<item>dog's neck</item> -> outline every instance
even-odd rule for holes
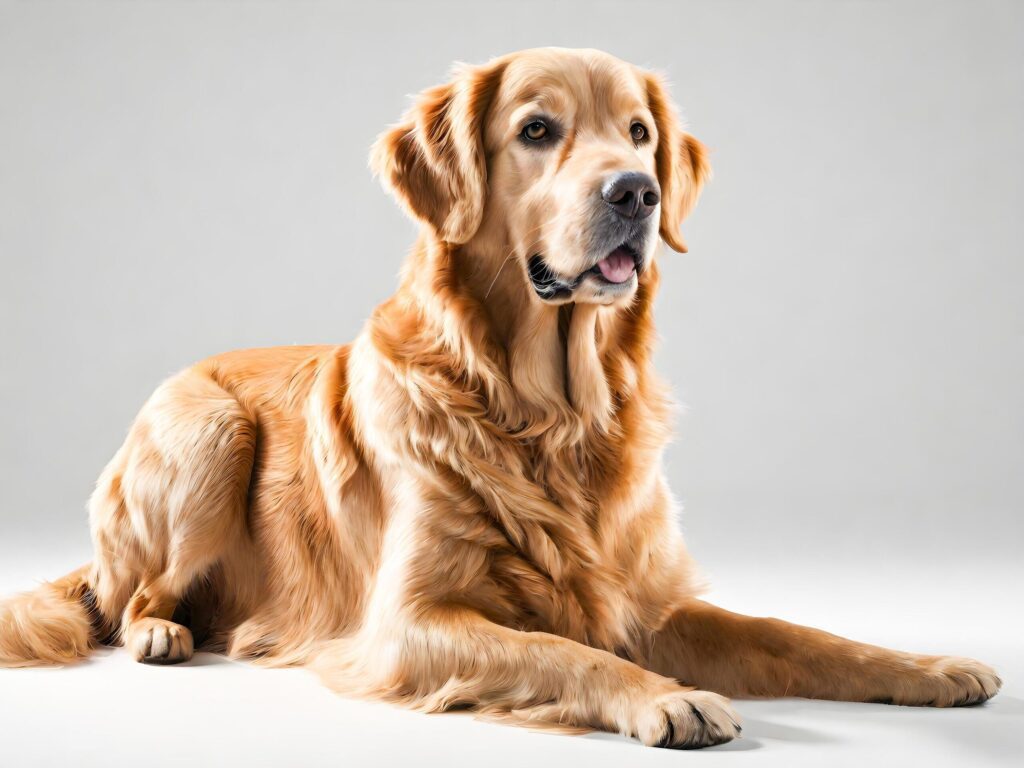
[[[430,351],[452,356],[446,365],[477,381],[501,421],[559,444],[577,444],[594,430],[605,434],[611,428],[617,406],[630,396],[647,373],[653,329],[651,325],[651,297],[658,276],[647,274],[631,307],[608,307],[591,304],[548,305],[536,299],[521,266],[512,258],[501,260],[508,250],[473,242],[461,247],[452,247],[424,232],[408,258],[399,295],[385,305],[394,323],[405,327],[406,342],[412,343],[411,327],[415,325],[421,338],[441,342],[443,348]],[[395,314],[408,315],[400,323]]]

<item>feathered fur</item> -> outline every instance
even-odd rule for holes
[[[686,250],[679,229],[709,174],[705,149],[680,126],[660,78],[597,52],[548,49],[509,55],[480,67],[462,67],[451,83],[429,90],[373,150],[373,167],[423,227],[395,296],[379,307],[353,345],[235,351],[206,360],[165,382],[144,406],[121,449],[104,471],[89,504],[96,558],[87,568],[0,606],[0,664],[62,663],[84,655],[99,639],[126,644],[139,660],[163,663],[187,660],[196,639],[208,648],[270,664],[309,664],[335,689],[437,711],[460,707],[533,725],[617,730],[661,746],[704,746],[737,736],[738,719],[718,692],[950,704],[984,700],[999,687],[994,672],[976,662],[899,654],[774,621],[734,616],[696,600],[700,584],[682,540],[660,464],[672,417],[666,389],[653,370],[656,231],[676,250]],[[598,282],[563,302],[542,301],[531,289],[526,261],[537,252],[565,275],[583,271],[606,209],[599,192],[603,177],[619,168],[653,175],[661,196],[659,218],[640,252],[635,283],[615,294]],[[537,150],[515,136],[529,105],[557,120],[560,144]],[[629,120],[645,122],[650,141],[632,144]]]

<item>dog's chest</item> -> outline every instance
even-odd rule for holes
[[[634,570],[628,553],[602,542],[602,514],[611,512],[600,492],[602,483],[593,476],[595,469],[577,454],[533,464],[532,493],[545,502],[539,507],[550,515],[540,527],[530,530],[520,546],[514,546],[492,560],[491,574],[504,598],[501,602],[503,622],[527,630],[549,632],[610,650],[620,650],[631,643],[627,628],[636,626],[639,608],[633,586],[625,575]],[[532,512],[528,503],[517,508],[523,515]]]
[[[638,610],[630,590],[613,576],[622,571],[618,564],[598,560],[576,569],[556,580],[538,570],[523,557],[518,569],[510,569],[507,563],[497,566],[491,574],[498,582],[505,599],[501,604],[502,622],[523,630],[547,632],[570,638],[589,645],[614,651],[628,646],[631,641],[627,628],[636,626]]]

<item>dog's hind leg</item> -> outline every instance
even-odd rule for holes
[[[255,425],[238,401],[208,376],[193,369],[171,379],[159,388],[140,413],[126,441],[101,478],[90,504],[96,556],[92,585],[99,613],[109,637],[122,639],[138,661],[167,664],[186,660],[192,656],[193,640],[189,629],[172,621],[174,611],[191,586],[248,539],[245,521],[248,488],[255,450]]]

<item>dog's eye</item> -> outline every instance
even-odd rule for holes
[[[639,144],[645,142],[648,138],[648,132],[646,128],[642,123],[635,122],[631,125],[630,132],[631,137],[635,144]]]
[[[543,121],[533,121],[524,127],[521,135],[525,138],[531,141],[541,141],[549,137],[549,128]]]

